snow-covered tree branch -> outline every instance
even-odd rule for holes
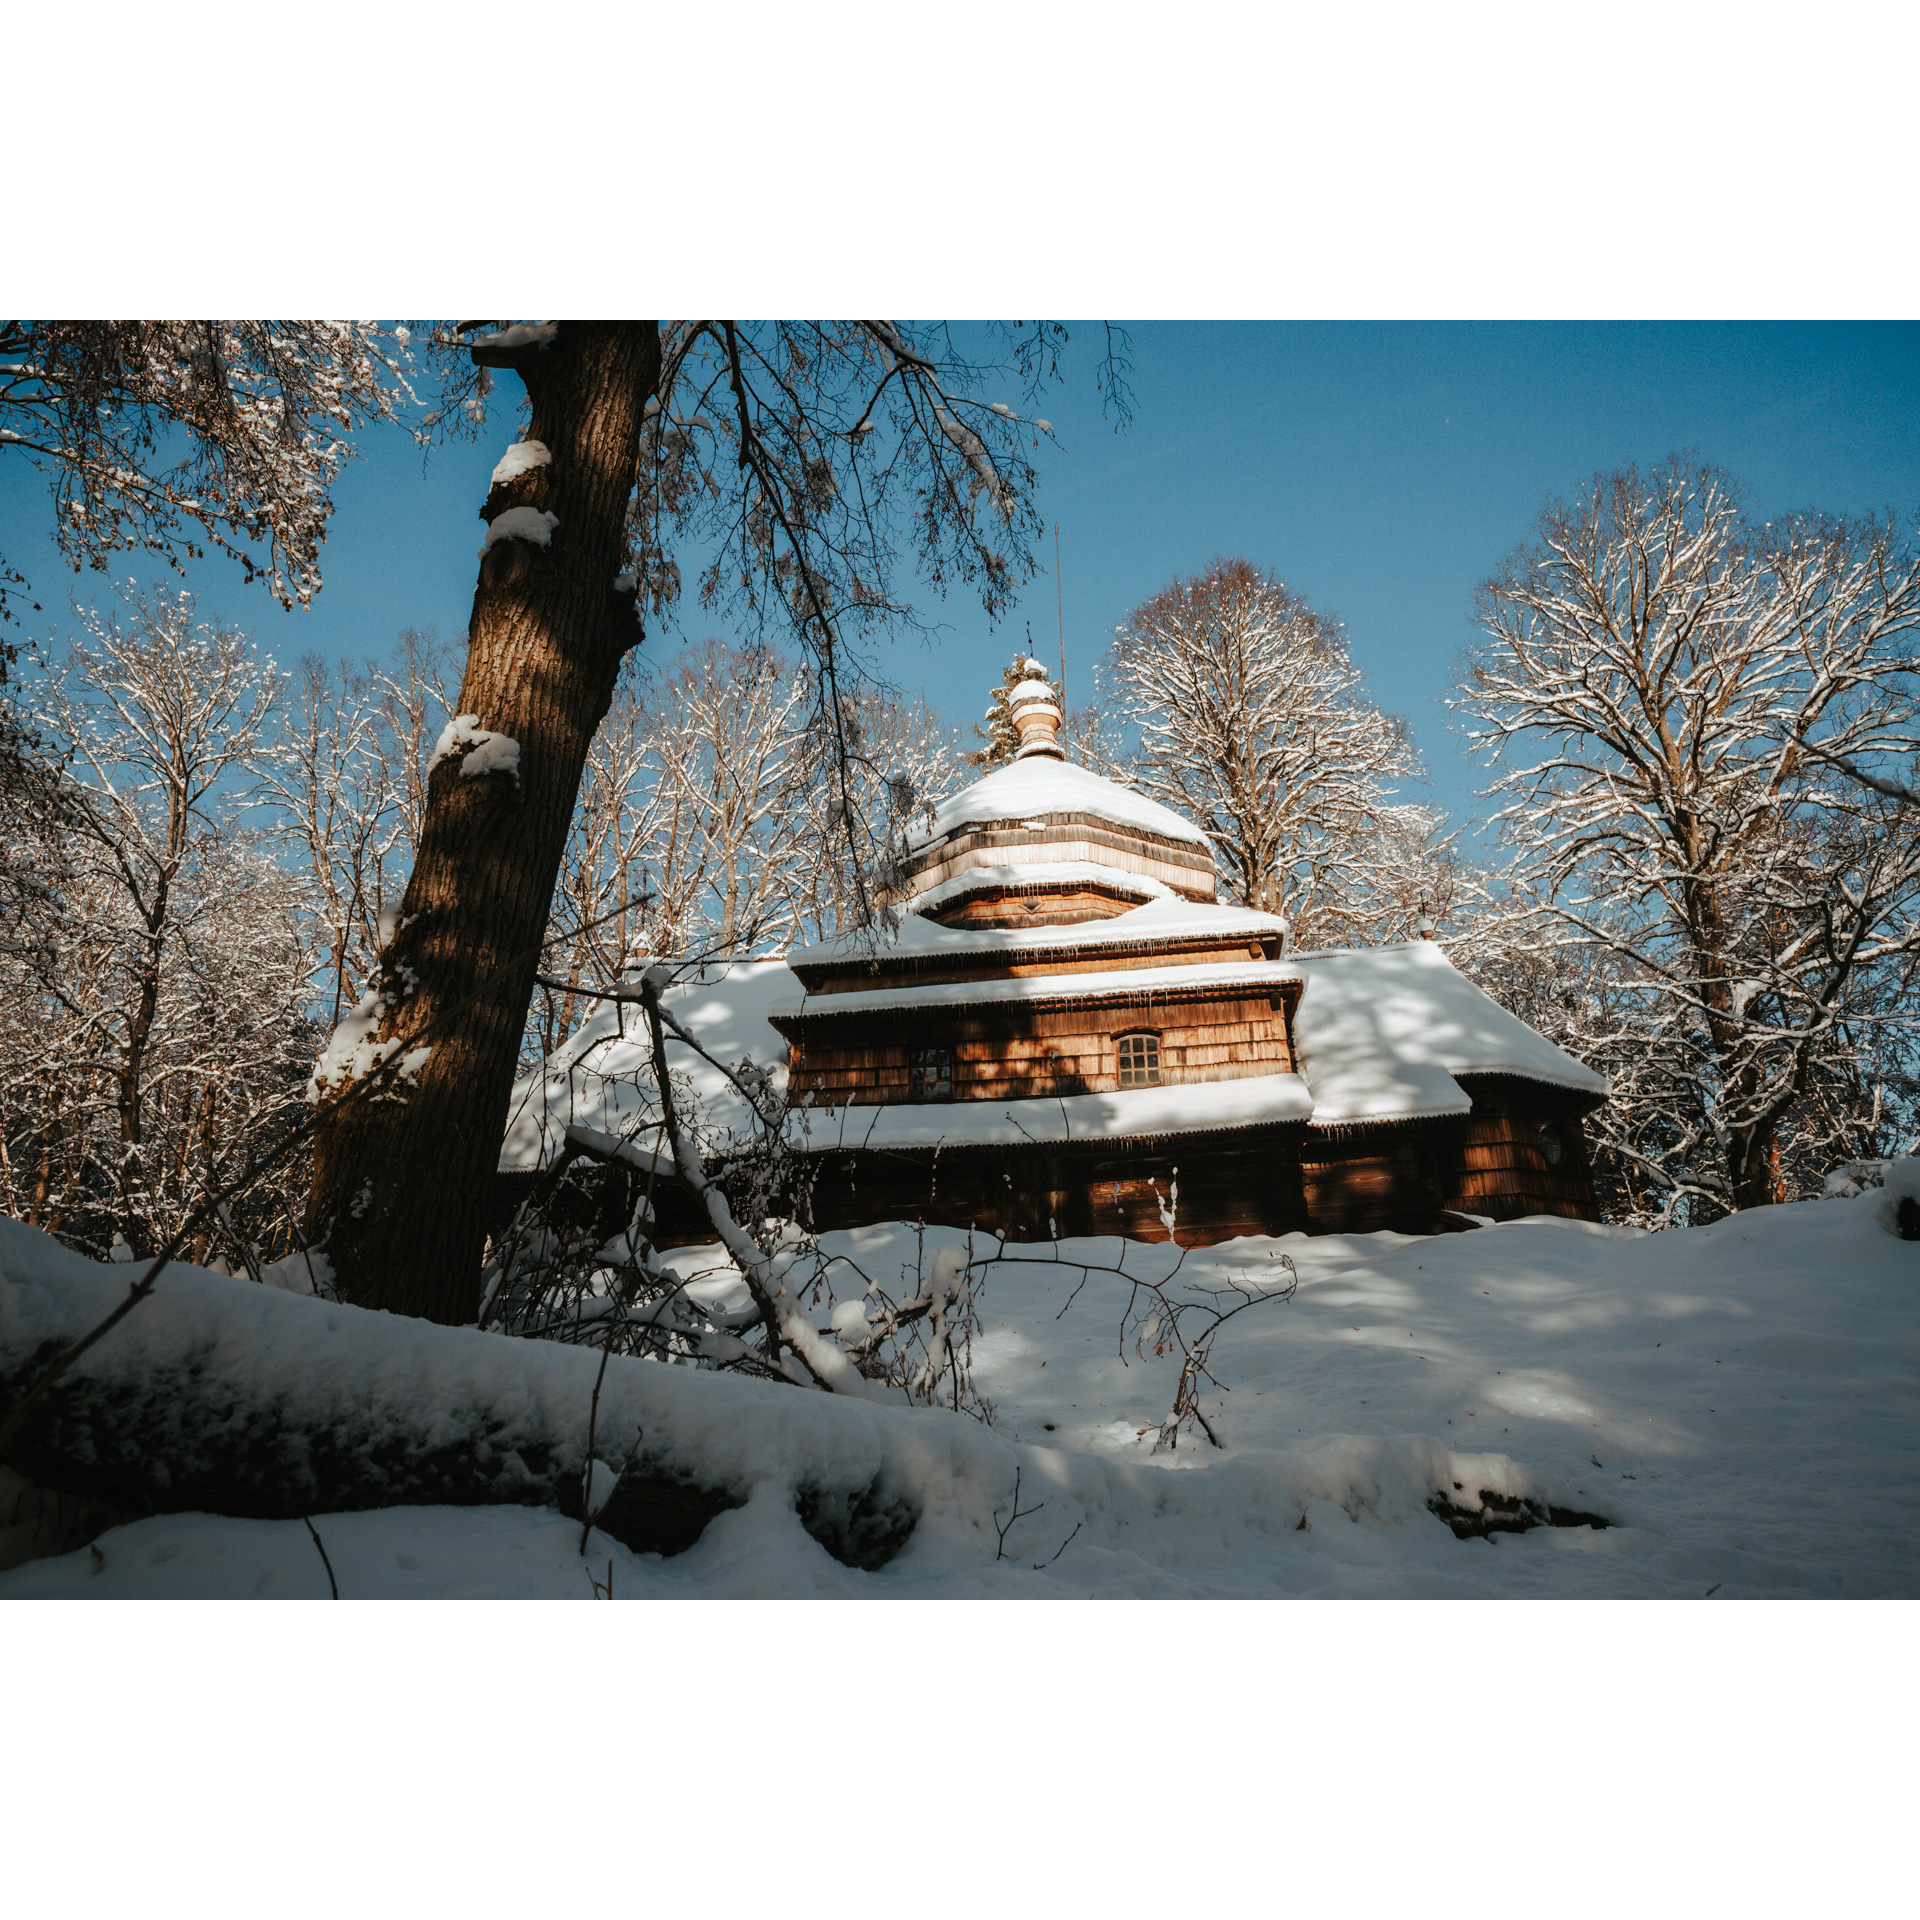
[[[178,566],[202,542],[231,556],[287,605],[306,604],[320,586],[319,553],[332,507],[331,490],[363,427],[415,410],[414,359],[408,331],[368,322],[200,321],[0,321],[0,450],[34,461],[50,478],[57,543],[72,565],[105,570],[114,554],[142,550]],[[20,577],[0,567],[0,612]]]

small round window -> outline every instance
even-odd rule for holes
[[[1539,1148],[1549,1166],[1558,1167],[1566,1159],[1567,1145],[1563,1133],[1557,1125],[1549,1122],[1541,1125],[1537,1136]]]

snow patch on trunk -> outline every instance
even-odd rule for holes
[[[500,485],[508,483],[525,473],[551,463],[551,452],[543,442],[536,440],[524,440],[510,445],[492,472],[489,485]]]
[[[439,737],[428,764],[428,776],[445,759],[461,756],[460,774],[463,779],[477,778],[489,773],[503,772],[518,780],[520,744],[510,736],[481,729],[476,715],[462,714],[450,721]]]
[[[506,350],[525,345],[547,346],[557,337],[558,324],[551,321],[515,323],[495,331],[477,336],[471,344],[475,348]]]
[[[529,506],[515,506],[501,513],[489,524],[483,547],[479,552],[481,557],[496,544],[507,539],[521,540],[545,549],[558,522],[557,515]]]

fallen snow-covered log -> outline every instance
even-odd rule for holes
[[[182,1265],[166,1269],[152,1295],[67,1371],[29,1416],[4,1463],[37,1486],[133,1514],[196,1511],[272,1519],[399,1505],[547,1505],[580,1516],[591,1418],[599,1460],[596,1525],[634,1551],[672,1554],[691,1546],[715,1514],[744,1505],[757,1483],[777,1473],[806,1530],[840,1561],[863,1568],[884,1564],[911,1532],[918,1512],[904,1491],[889,1485],[871,1437],[769,1454],[765,1436],[788,1423],[742,1418],[766,1396],[824,1402],[828,1396],[617,1357],[608,1363],[593,1414],[600,1355],[591,1350],[513,1339],[325,1302]],[[0,1219],[0,1409],[12,1405],[53,1359],[125,1298],[129,1270],[96,1264],[23,1224]],[[604,1481],[625,1461],[627,1467],[609,1498]]]

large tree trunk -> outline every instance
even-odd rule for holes
[[[657,387],[661,359],[657,323],[563,323],[549,344],[476,351],[476,358],[511,367],[525,382],[533,411],[526,438],[545,444],[552,460],[490,490],[483,518],[524,507],[558,516],[547,546],[506,538],[486,549],[473,605],[459,711],[519,743],[518,772],[464,777],[458,752],[431,770],[420,847],[397,930],[379,963],[384,1004],[376,1037],[407,1049],[438,1019],[426,1065],[406,1085],[332,1109],[319,1124],[306,1232],[324,1246],[345,1299],[459,1325],[476,1316],[485,1217],[543,934],[590,741],[609,706],[622,656],[641,636],[632,593],[615,591],[645,403]]]

